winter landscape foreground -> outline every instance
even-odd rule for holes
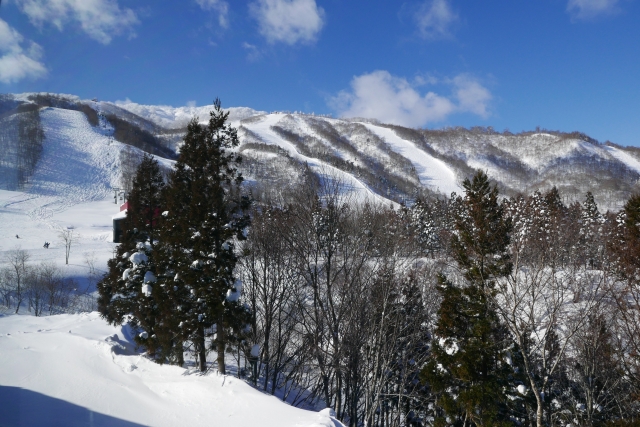
[[[327,411],[318,413],[295,408],[257,390],[232,376],[200,375],[183,368],[157,365],[136,351],[129,328],[109,326],[97,312],[36,317],[24,306],[18,315],[12,315],[13,309],[2,308],[0,316],[0,426],[172,426],[189,425],[252,426],[341,426]],[[96,280],[105,273],[107,260],[113,256],[112,216],[119,212],[120,201],[114,203],[112,187],[120,186],[119,154],[124,145],[108,137],[110,129],[92,127],[81,112],[50,108],[40,113],[45,135],[42,156],[26,188],[21,191],[0,190],[0,258],[17,249],[27,252],[30,265],[55,264],[63,278],[73,280],[78,292],[94,293]],[[65,248],[58,236],[61,230],[72,230],[76,238],[71,248],[69,262],[65,265]],[[48,249],[43,247],[44,242],[51,242]]]
[[[336,427],[342,425],[333,418],[328,410],[317,413],[292,407],[271,396],[261,393],[233,376],[203,375],[178,367],[157,365],[135,350],[130,330],[126,327],[111,327],[105,323],[96,312],[83,314],[37,317],[22,315],[0,317],[0,425],[32,427],[49,426],[199,426]]]

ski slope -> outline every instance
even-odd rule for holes
[[[330,410],[315,412],[295,408],[252,388],[242,381],[230,376],[219,376],[216,372],[204,375],[180,367],[155,364],[136,351],[128,327],[111,327],[96,313],[85,314],[42,317],[16,315],[0,317],[0,425],[25,427],[58,426],[121,426],[126,427],[149,426],[205,426],[228,427],[250,426],[273,427],[339,427],[343,425],[330,416]]]
[[[270,128],[277,124],[286,114],[282,114],[275,113],[264,116],[261,120],[249,123],[243,123],[243,126],[253,132],[261,138],[264,143],[279,146],[284,149],[293,157],[302,163],[306,162],[309,166],[316,174],[324,179],[335,180],[341,182],[344,195],[349,198],[353,198],[356,202],[372,202],[388,204],[390,201],[380,196],[374,192],[366,185],[350,174],[332,166],[315,158],[308,157],[300,153],[294,145],[280,137],[280,136]]]
[[[0,190],[0,261],[8,251],[18,248],[29,252],[32,263],[53,262],[63,270],[64,276],[76,278],[81,286],[85,287],[91,262],[98,273],[105,272],[107,261],[113,253],[111,216],[119,212],[119,205],[114,203],[112,187],[119,186],[120,170],[119,155],[124,145],[111,138],[112,128],[92,127],[83,112],[48,107],[41,110],[40,115],[44,133],[43,152],[29,183],[22,191],[12,191]],[[65,264],[64,247],[58,236],[62,229],[72,229],[77,239],[71,249],[69,264]],[[158,158],[164,165],[171,166],[172,161]],[[45,241],[52,243],[48,249],[42,248]]]
[[[462,194],[463,190],[457,182],[457,178],[455,173],[445,162],[430,155],[416,146],[415,144],[401,138],[391,129],[386,128],[367,123],[360,123],[370,131],[381,138],[396,152],[400,154],[412,162],[418,174],[421,183],[437,192],[449,195],[453,192]]]
[[[604,149],[610,154],[624,164],[630,169],[640,173],[640,161],[631,155],[615,147],[609,146],[604,146]]]

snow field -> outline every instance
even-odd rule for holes
[[[604,149],[611,155],[617,159],[631,169],[639,173],[640,173],[640,161],[631,155],[615,147],[605,146]]]
[[[100,425],[197,426],[332,427],[342,426],[325,411],[318,413],[292,407],[254,389],[242,381],[230,376],[220,376],[215,373],[203,375],[175,366],[158,365],[136,352],[127,326],[111,327],[96,313],[75,315],[62,315],[38,318],[18,315],[0,317],[0,393],[4,398],[20,389],[33,392],[21,395],[21,405],[32,411],[45,411],[35,419],[28,414],[19,414],[19,425],[25,427],[39,426],[38,421],[49,420],[54,425],[82,425],[68,409],[68,405],[74,405],[111,421]],[[16,409],[0,406],[0,419],[16,416]],[[38,395],[49,399],[49,404],[34,408]]]

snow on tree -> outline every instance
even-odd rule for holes
[[[136,339],[137,343],[147,348],[148,353],[160,362],[164,361],[164,352],[161,348],[158,328],[161,322],[159,318],[158,304],[164,295],[160,292],[154,292],[155,272],[157,268],[155,257],[155,248],[158,236],[157,221],[157,211],[163,204],[161,194],[164,188],[164,181],[157,161],[150,156],[145,155],[136,172],[133,182],[133,188],[129,195],[127,215],[123,222],[123,232],[122,241],[117,249],[115,257],[108,262],[109,272],[97,285],[99,294],[98,303],[99,311],[108,322],[115,325],[129,322],[133,327],[141,330]]]
[[[240,185],[243,179],[237,168],[242,158],[233,150],[239,143],[236,129],[227,124],[228,113],[223,112],[220,101],[216,100],[207,125],[200,125],[196,117],[189,123],[182,147],[166,192],[166,213],[163,217],[159,252],[162,260],[162,270],[154,287],[164,287],[169,297],[161,308],[163,318],[175,325],[173,340],[189,341],[194,344],[201,372],[206,370],[206,331],[216,326],[215,338],[212,343],[218,352],[218,371],[225,373],[224,357],[227,343],[245,327],[247,314],[238,297],[240,290],[233,273],[237,260],[236,241],[245,239],[243,232],[249,224],[249,217],[245,212],[249,206],[249,198],[240,194]]]
[[[460,285],[453,284],[444,275],[440,275],[440,291],[443,298],[434,334],[432,349],[433,357],[422,372],[423,379],[427,381],[437,396],[437,402],[442,411],[436,419],[436,424],[461,422],[465,425],[511,425],[510,416],[514,412],[511,408],[519,398],[513,376],[516,371],[508,362],[510,343],[507,329],[503,326],[492,304],[492,297],[495,291],[495,281],[511,272],[512,267],[507,249],[512,225],[498,199],[498,190],[490,186],[487,176],[480,171],[471,181],[465,180],[463,184],[466,192],[451,241],[453,257],[462,271],[465,281]]]

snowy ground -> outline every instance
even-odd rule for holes
[[[38,197],[28,193],[7,191],[0,190],[0,262],[9,251],[18,248],[25,250],[30,254],[30,263],[53,262],[61,269],[64,276],[76,279],[84,290],[88,282],[91,261],[99,274],[106,271],[106,262],[112,255],[115,246],[112,242],[112,225],[111,216],[119,211],[118,205],[114,204],[112,199],[83,203],[49,214],[45,220],[31,213],[35,210],[41,210],[50,198]],[[58,235],[61,229],[71,227],[78,238],[71,248],[69,264],[65,265],[65,251],[64,246]],[[51,242],[48,250],[43,247],[45,241]]]
[[[330,416],[329,411],[313,412],[292,407],[254,389],[242,381],[230,376],[221,376],[214,372],[205,376],[179,367],[157,365],[135,351],[130,331],[127,327],[113,327],[106,324],[97,313],[75,315],[62,315],[40,318],[18,315],[0,317],[0,425],[27,427],[46,426],[191,426],[338,427],[342,425]]]
[[[42,157],[30,182],[23,191],[0,191],[0,264],[8,251],[19,248],[29,252],[32,263],[53,262],[61,268],[64,276],[77,278],[83,285],[88,276],[89,268],[87,261],[93,262],[98,271],[104,271],[108,260],[113,252],[111,216],[119,212],[119,206],[113,202],[113,187],[118,186],[119,172],[119,154],[123,146],[110,137],[111,129],[91,126],[82,112],[51,108],[47,108],[40,112],[45,134]],[[58,236],[62,229],[72,229],[77,239],[71,247],[69,265],[65,265],[64,247]],[[45,241],[51,242],[49,249],[42,248]]]

